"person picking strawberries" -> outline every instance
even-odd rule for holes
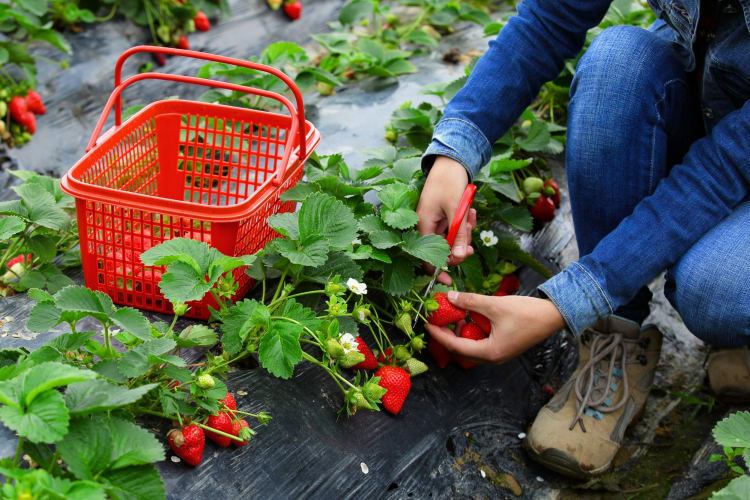
[[[750,0],[648,0],[659,19],[648,29],[619,25],[602,30],[580,60],[571,86],[566,145],[566,166],[579,258],[537,288],[539,297],[489,297],[452,291],[446,298],[456,306],[482,314],[492,323],[489,337],[477,340],[457,337],[444,326],[426,325],[434,340],[469,362],[503,363],[566,327],[579,339],[579,365],[571,378],[538,414],[523,443],[532,458],[562,474],[584,478],[608,471],[628,426],[644,407],[659,357],[662,336],[656,327],[645,325],[651,294],[646,284],[666,269],[665,294],[692,333],[716,348],[707,361],[710,386],[721,397],[750,400],[750,282],[744,277],[750,274],[750,30]],[[468,182],[491,157],[491,147],[536,96],[542,84],[555,77],[584,44],[587,30],[601,22],[611,0],[525,0],[479,61],[463,89],[448,104],[421,163],[428,176],[417,207],[420,234],[443,233]],[[472,224],[465,222],[460,243],[453,247],[451,263],[457,264],[473,252],[468,243]]]

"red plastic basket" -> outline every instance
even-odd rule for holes
[[[295,203],[280,201],[280,195],[301,180],[306,159],[319,142],[320,134],[310,122],[305,121],[301,94],[291,79],[275,68],[238,59],[191,51],[160,47],[137,46],[120,55],[115,68],[115,86],[96,125],[85,154],[61,180],[62,189],[75,198],[85,283],[90,289],[104,291],[116,303],[167,313],[172,311],[171,304],[161,295],[158,285],[164,267],[143,265],[138,257],[143,251],[168,239],[186,237],[206,242],[226,255],[237,256],[253,253],[277,235],[266,223],[271,214],[294,211]],[[120,82],[122,65],[129,56],[139,52],[157,52],[225,63],[271,73],[285,82],[296,98],[296,109],[284,96],[263,90],[209,79],[157,73],[142,73]],[[276,99],[289,110],[289,115],[183,100],[164,100],[149,104],[125,122],[121,121],[121,92],[130,85],[143,79],[159,79],[228,89]],[[253,284],[241,267],[233,272],[239,288],[233,300],[242,297]],[[191,303],[187,316],[206,319],[213,299]],[[113,104],[115,109],[115,125],[99,137]]]

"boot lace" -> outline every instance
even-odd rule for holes
[[[574,386],[577,400],[578,410],[574,419],[569,428],[571,430],[579,423],[582,432],[586,432],[583,416],[588,415],[598,419],[602,418],[603,414],[614,412],[625,404],[629,396],[630,389],[627,376],[627,364],[637,362],[646,364],[646,358],[642,353],[634,360],[628,357],[633,354],[634,348],[641,344],[638,339],[625,338],[621,333],[600,334],[592,333],[590,358],[576,378]],[[619,399],[613,401],[618,389],[618,380],[622,380],[623,390]]]

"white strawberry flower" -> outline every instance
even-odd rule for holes
[[[493,231],[488,230],[480,232],[480,238],[485,246],[493,246],[498,243],[498,238]]]
[[[346,284],[350,291],[358,295],[363,295],[367,294],[367,287],[365,283],[361,283],[357,281],[357,280],[353,278],[349,278],[346,283]]]
[[[339,340],[340,345],[343,347],[345,354],[352,352],[358,352],[358,345],[355,339],[355,336],[350,333],[344,333]]]

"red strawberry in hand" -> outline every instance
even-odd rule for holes
[[[515,274],[509,274],[504,276],[499,286],[499,287],[494,295],[498,296],[514,294],[520,287],[520,282]]]
[[[445,368],[453,359],[452,353],[435,339],[430,339],[427,344],[427,349],[440,368]]]
[[[232,421],[228,413],[220,412],[216,415],[211,415],[208,419],[206,423],[207,426],[228,434],[232,434]],[[220,435],[211,431],[206,431],[206,436],[220,447],[228,447],[231,441],[231,438]]]
[[[225,398],[218,401],[222,403],[223,403],[225,407],[232,410],[237,410],[236,401],[234,397],[231,393],[227,392]]]
[[[40,95],[34,90],[29,90],[25,99],[27,106],[28,110],[35,114],[42,115],[46,113],[46,108],[44,105]]]
[[[181,35],[178,39],[177,44],[176,42],[176,47],[180,49],[189,50],[190,48],[189,42],[186,36],[185,35]]]
[[[400,412],[411,387],[410,375],[403,368],[391,366],[382,366],[375,374],[376,377],[380,377],[379,385],[386,389],[386,393],[382,396],[381,400],[384,408],[389,412],[395,415]]]
[[[555,205],[552,199],[543,195],[536,199],[535,205],[529,208],[529,210],[533,218],[541,222],[549,222],[555,217]]]
[[[450,303],[445,293],[436,293],[433,300],[437,301],[438,307],[428,318],[428,323],[438,326],[445,326],[451,323],[455,323],[460,320],[465,318],[466,312],[462,309]]]
[[[559,208],[561,200],[560,193],[560,189],[558,184],[555,180],[550,178],[545,181],[543,185],[543,188],[549,198],[550,197],[552,199],[556,208]],[[549,187],[554,192],[550,194],[547,189]]]
[[[358,346],[358,351],[365,356],[365,360],[352,367],[352,369],[357,370],[361,369],[368,370],[373,370],[377,369],[378,364],[372,352],[365,342],[362,338],[358,336],[355,340]]]
[[[245,419],[239,419],[241,420],[236,420],[232,422],[232,434],[239,437],[242,428],[249,428],[249,425]],[[238,441],[232,440],[232,443],[237,446],[243,446],[247,444],[247,440],[242,441]]]
[[[284,13],[292,20],[296,20],[301,17],[302,9],[302,4],[299,0],[295,0],[290,2],[285,2],[283,6]]]
[[[202,31],[206,31],[210,30],[211,25],[209,20],[204,12],[198,11],[194,18],[194,23],[197,30]]]
[[[487,317],[480,313],[474,311],[470,311],[469,314],[472,321],[481,328],[481,330],[487,334],[491,333],[492,326],[490,321]]]
[[[460,333],[460,337],[474,340],[480,340],[488,337],[488,335],[475,323],[468,322],[462,329]],[[456,361],[462,368],[467,369],[477,366],[477,364],[466,360],[460,356],[456,356]]]
[[[180,430],[174,429],[170,430],[168,434],[168,439],[170,447],[174,453],[190,465],[196,466],[201,463],[205,442],[205,436],[203,430],[199,427],[195,425],[188,425]]]

